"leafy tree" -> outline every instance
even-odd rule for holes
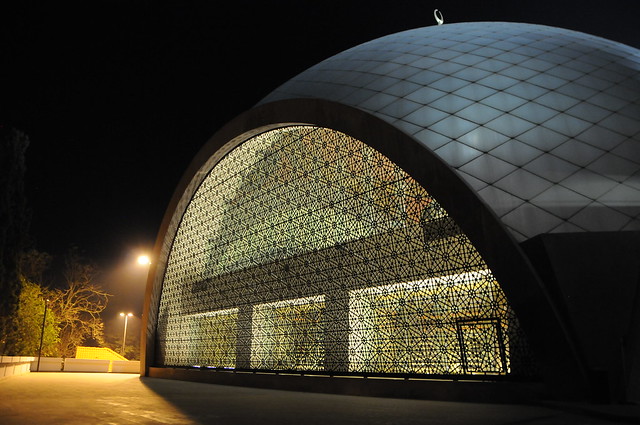
[[[42,335],[42,356],[53,356],[57,354],[58,346],[58,337],[59,331],[55,314],[48,308],[43,330],[43,320],[45,312],[45,303],[48,297],[47,293],[38,285],[24,278],[21,278],[21,288],[18,305],[13,317],[13,328],[6,336],[4,352],[9,355],[38,356],[40,341]]]

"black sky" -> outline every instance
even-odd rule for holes
[[[151,249],[167,204],[184,170],[201,146],[222,125],[249,108],[282,83],[308,67],[340,51],[377,37],[407,29],[434,25],[433,9],[441,10],[447,23],[471,21],[509,21],[545,24],[586,32],[640,48],[639,1],[628,1],[497,1],[333,1],[274,1],[196,2],[114,1],[54,2],[37,6],[28,1],[0,6],[0,35],[2,92],[0,96],[0,125],[13,126],[27,133],[32,142],[27,153],[27,198],[33,212],[32,234],[38,249],[60,256],[72,245],[78,245],[89,258],[110,267],[128,259],[138,249]]]

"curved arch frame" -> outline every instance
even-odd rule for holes
[[[154,358],[155,344],[155,329],[163,277],[172,242],[186,208],[199,186],[210,171],[227,153],[253,136],[272,129],[299,124],[315,125],[340,131],[361,141],[379,151],[402,168],[434,196],[470,239],[499,281],[525,332],[541,367],[543,378],[551,392],[561,397],[583,397],[588,386],[588,381],[582,357],[567,326],[530,262],[520,247],[491,210],[455,172],[432,152],[414,139],[388,123],[361,110],[330,101],[314,99],[292,99],[263,104],[242,114],[219,130],[204,146],[191,163],[174,193],[163,219],[154,250],[155,266],[150,270],[145,299],[143,322],[141,374],[147,377]]]

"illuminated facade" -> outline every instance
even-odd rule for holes
[[[463,232],[429,193],[392,161],[362,142],[337,131],[311,126],[291,126],[260,133],[226,155],[202,182],[184,214],[167,263],[158,318],[158,363],[164,366],[203,366],[217,368],[377,373],[452,374],[507,374],[511,369],[511,357],[526,349],[515,316],[491,271]]]
[[[565,30],[523,24],[473,23],[424,28],[384,37],[346,51],[303,72],[217,133],[198,155],[175,194],[162,227],[147,293],[143,374],[198,380],[184,371],[207,370],[212,380],[256,373],[419,379],[427,389],[430,377],[448,380],[471,379],[541,384],[542,393],[631,400],[640,392],[631,379],[640,374],[640,331],[638,286],[640,209],[640,52],[627,46]],[[602,348],[588,334],[622,339],[625,369],[620,371],[619,347]],[[614,307],[625,313],[611,314],[594,326],[593,310]],[[621,262],[602,286],[602,266]],[[586,287],[604,296],[585,296]]]

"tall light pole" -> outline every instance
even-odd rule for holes
[[[124,325],[123,341],[122,345],[121,354],[124,356],[125,351],[126,337],[127,328],[128,318],[133,316],[133,313],[128,313],[126,314],[122,312],[121,311],[120,316],[124,317],[125,320]]]
[[[41,353],[45,328],[47,312],[47,310],[49,299],[45,299],[44,313],[43,318],[41,333],[40,345],[39,346],[38,357],[37,368],[36,372],[39,372],[40,361],[41,357]]]

